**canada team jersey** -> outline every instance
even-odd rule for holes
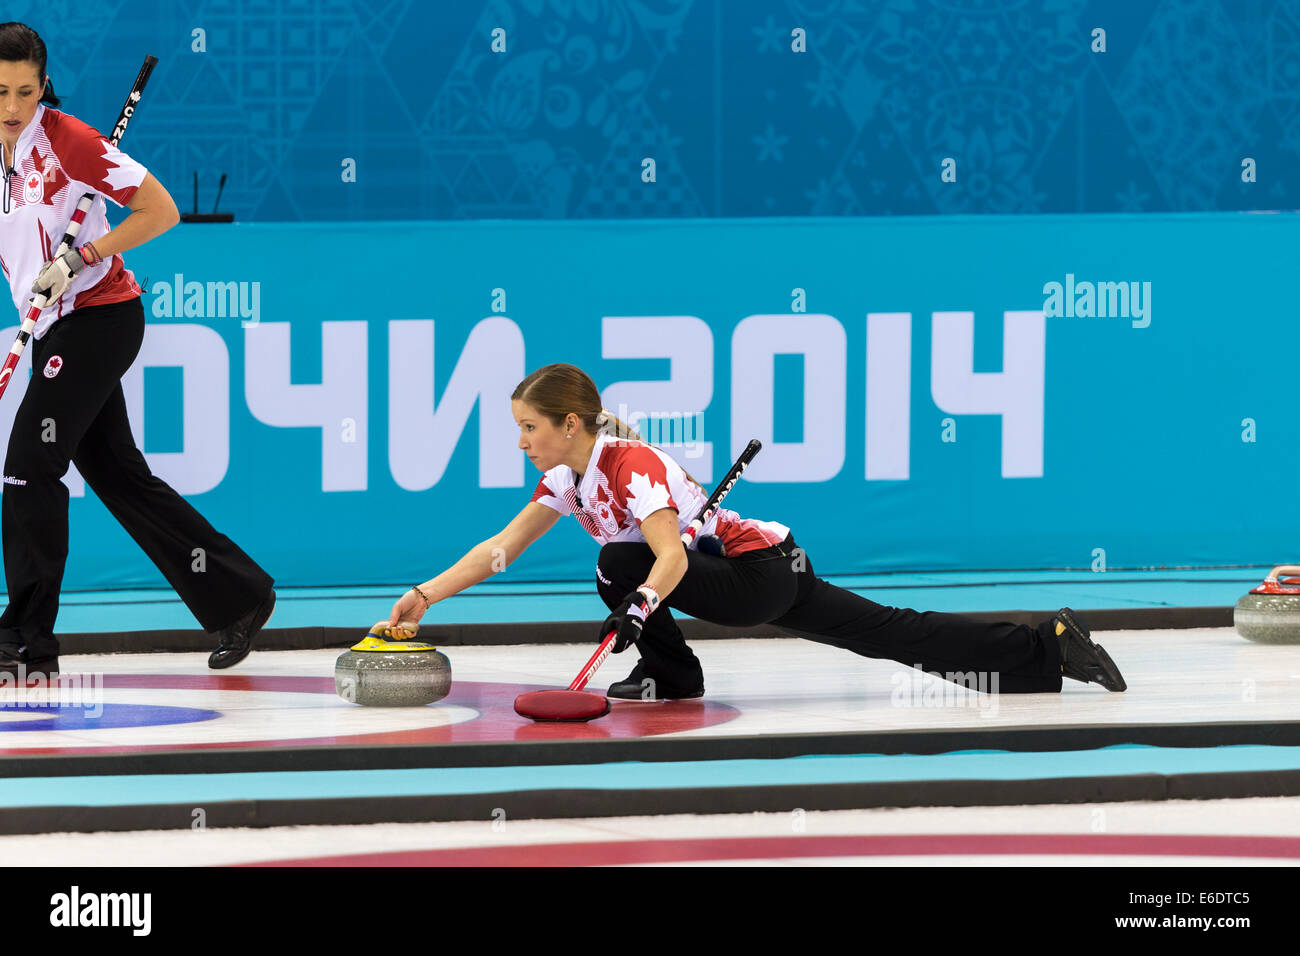
[[[13,175],[4,161],[4,186],[9,195],[0,224],[0,262],[20,318],[25,315],[33,295],[30,289],[44,263],[52,259],[80,198],[89,191],[97,195],[78,235],[76,245],[97,239],[108,233],[104,196],[123,207],[132,199],[148,171],[110,143],[103,135],[74,117],[42,105],[19,137],[13,156]],[[78,308],[126,301],[142,293],[119,254],[82,270],[58,302],[41,312],[33,334],[39,339],[58,318]]]
[[[672,458],[653,445],[603,434],[597,437],[588,466],[575,487],[575,472],[565,464],[547,471],[540,480],[531,500],[565,515],[573,514],[586,531],[602,545],[612,541],[645,541],[640,531],[641,522],[662,508],[675,508],[680,531],[684,531],[706,503],[708,495]],[[782,543],[790,531],[779,523],[742,518],[734,512],[720,508],[701,531],[701,535],[715,535],[721,539],[728,557]]]

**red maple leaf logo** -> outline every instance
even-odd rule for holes
[[[53,205],[55,196],[70,182],[53,156],[42,158],[34,146],[31,157],[32,169],[42,174],[43,181],[43,204]]]
[[[616,504],[613,498],[606,490],[603,486],[597,486],[596,493],[597,501],[608,505],[613,516],[618,526],[623,527],[625,522],[626,512]]]

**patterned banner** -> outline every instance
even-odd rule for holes
[[[502,527],[528,502],[539,474],[520,452],[508,396],[527,372],[552,361],[574,362],[594,376],[607,406],[670,452],[703,484],[715,482],[751,437],[765,447],[727,502],[743,516],[786,523],[822,574],[887,569],[1100,567],[1292,561],[1300,520],[1285,498],[1300,462],[1300,425],[1290,409],[1292,273],[1300,226],[1292,217],[1231,214],[1198,216],[712,222],[184,226],[128,256],[128,264],[149,286],[145,351],[125,382],[134,425],[154,468],[285,584],[393,583],[430,577]],[[157,584],[157,572],[72,474],[72,546],[68,587]],[[515,579],[588,579],[597,549],[575,522],[566,519],[507,572]],[[6,434],[27,381],[22,367],[0,408],[0,428]]]
[[[70,112],[101,128],[111,123],[145,52],[161,57],[145,104],[126,145],[189,209],[197,173],[199,209],[210,211],[222,173],[228,175],[221,206],[241,220],[559,219],[1250,210],[1300,208],[1300,27],[1296,0],[1060,0],[1044,3],[1003,0],[467,0],[440,2],[340,0],[106,1],[90,5],[9,3],[5,15],[30,23],[48,41],[50,73]]]

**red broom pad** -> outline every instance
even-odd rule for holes
[[[612,651],[617,632],[611,631],[567,690],[549,690],[530,692],[518,696],[514,703],[514,710],[521,716],[536,720],[563,721],[587,721],[603,716],[609,712],[610,706],[608,700],[602,695],[581,691]]]

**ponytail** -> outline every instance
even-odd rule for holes
[[[41,98],[40,102],[53,107],[59,107],[61,104],[61,100],[55,93],[52,81],[46,77],[45,90]]]
[[[632,428],[607,409],[601,407],[601,397],[593,380],[582,370],[568,363],[556,363],[539,368],[521,381],[511,395],[511,400],[519,400],[531,405],[555,425],[560,426],[570,413],[575,414],[586,432],[593,435],[606,434],[620,440],[649,443]],[[703,486],[683,468],[687,478],[703,490]]]
[[[597,429],[596,434],[608,434],[619,440],[637,441],[649,445],[650,443],[640,436],[638,432],[625,423],[611,412],[606,409],[602,408],[595,418]],[[707,496],[707,492],[699,481],[695,479],[680,463],[678,463],[687,479],[699,487]]]
[[[608,434],[618,439],[640,441],[645,441],[637,432],[607,409],[602,408],[595,418],[595,422],[597,429],[597,434]]]

